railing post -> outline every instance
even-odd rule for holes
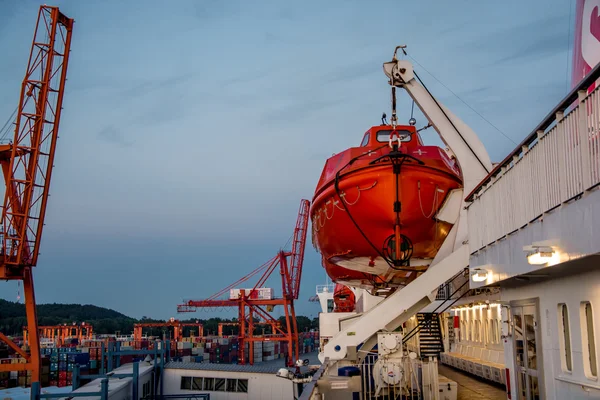
[[[115,344],[116,365],[116,369],[120,367],[120,352],[121,342],[117,341]]]
[[[112,347],[109,343],[107,354],[108,352],[107,359],[107,367],[106,371],[107,373],[112,371],[113,367],[113,354],[111,350],[112,350],[111,347]]]
[[[76,365],[73,365],[72,378],[72,389],[73,391],[77,390],[79,386],[80,374],[80,368],[78,364],[74,364]]]
[[[107,378],[103,378],[101,382],[101,400],[108,400],[108,380]]]
[[[100,375],[103,375],[105,372],[105,344],[103,341],[101,344],[101,362]]]
[[[139,379],[139,362],[135,362],[133,365],[133,369],[132,388],[132,400],[138,400],[139,398],[138,394],[139,388],[138,389]]]
[[[560,111],[556,113],[556,134],[558,157],[559,192],[559,204],[562,204],[568,197],[568,191],[567,180],[568,174],[566,162],[566,148],[567,150],[564,125],[563,121],[564,117],[564,111]]]
[[[169,362],[170,360],[170,342],[168,339],[166,342],[166,347],[165,345],[166,351],[166,357],[165,362]]]
[[[33,400],[40,400],[40,382],[32,382],[31,385],[30,399]]]
[[[579,129],[579,137],[580,151],[583,191],[587,190],[588,188],[592,186],[591,161],[589,147],[590,137],[591,137],[587,122],[588,118],[587,95],[587,90],[578,91],[579,106],[578,104],[579,119],[578,123]],[[591,109],[592,116],[595,110]]]
[[[539,162],[542,166],[538,165],[540,185],[540,191],[538,195],[540,196],[540,209],[536,211],[536,216],[546,211],[549,207],[551,197],[550,193],[549,184],[550,181],[546,155],[546,143],[541,141],[545,134],[544,130],[538,130],[536,132],[538,144],[535,146],[538,147]]]

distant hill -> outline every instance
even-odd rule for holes
[[[92,305],[68,304],[37,304],[38,322],[41,325],[57,325],[65,323],[81,322],[83,321],[91,323],[97,333],[114,333],[114,331],[129,332],[133,331],[133,325],[137,320],[116,311],[109,309]],[[18,335],[22,334],[22,328],[26,323],[25,305],[0,299],[0,332],[13,335]]]
[[[57,325],[65,323],[82,322],[90,323],[94,327],[94,332],[102,334],[120,332],[124,334],[130,334],[133,330],[133,324],[140,322],[157,322],[162,321],[144,317],[138,320],[125,315],[114,310],[93,305],[67,304],[37,304],[38,325]],[[4,300],[0,298],[0,332],[9,335],[21,335],[23,327],[26,323],[26,314],[24,304]],[[192,318],[181,321],[187,322],[200,321],[204,326],[205,334],[216,334],[218,322],[229,322],[233,320],[220,318],[200,319]],[[318,323],[316,319],[311,322],[309,318],[302,316],[297,316],[298,327],[300,331],[313,328],[318,328]],[[238,328],[224,326],[224,334],[230,334]],[[147,332],[154,335],[161,335],[161,330],[157,328]],[[184,332],[187,335],[190,328],[186,328]]]

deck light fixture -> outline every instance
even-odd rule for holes
[[[483,282],[487,280],[488,275],[488,271],[484,269],[476,268],[472,271],[471,278],[473,282]]]
[[[556,254],[552,248],[547,246],[527,246],[525,250],[529,250],[527,257],[528,263],[532,265],[542,265],[546,264],[551,261],[554,255]]]

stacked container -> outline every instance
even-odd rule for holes
[[[50,359],[50,367],[49,382],[50,386],[55,386],[62,387],[72,385],[72,373],[74,365],[79,365],[81,372],[84,374],[88,373],[90,361],[90,353],[83,353],[79,350],[72,348],[59,348],[57,349],[45,349],[51,351],[49,359]]]

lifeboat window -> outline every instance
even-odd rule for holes
[[[382,130],[377,132],[377,141],[380,142],[388,142],[391,134],[392,130]],[[407,130],[397,130],[398,134],[400,138],[401,142],[410,142],[411,138],[411,132]]]
[[[367,146],[369,141],[369,134],[368,132],[365,134],[360,146],[363,147]]]

